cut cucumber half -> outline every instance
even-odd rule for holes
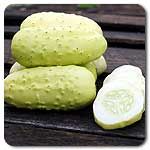
[[[144,98],[142,92],[138,89],[125,82],[119,82],[115,81],[104,85],[103,86],[99,91],[95,100],[93,104],[93,110],[95,121],[95,122],[103,128],[106,129],[111,129],[122,128],[131,124],[141,119],[144,107]]]

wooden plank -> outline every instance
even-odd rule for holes
[[[144,48],[145,46],[145,35],[144,33],[136,32],[138,33],[130,32],[123,32],[119,31],[121,32],[115,31],[105,31],[104,29],[103,33],[104,31],[104,36],[105,36],[108,42],[109,47],[110,46],[114,46],[119,47],[119,46],[126,47],[131,47]],[[19,26],[5,26],[5,34],[4,32],[5,39],[12,39],[15,33],[19,30]]]
[[[121,65],[128,64],[136,65],[137,66],[141,68],[144,74],[146,73],[146,53],[144,49],[134,49],[124,48],[120,48],[108,47],[108,48],[105,54],[104,55],[106,58],[108,65],[108,67],[107,72],[109,73],[115,68]],[[11,64],[11,65],[16,61],[12,58],[10,48],[10,40],[5,40],[4,48],[5,46],[4,55],[5,59],[4,60],[5,64]]]
[[[16,61],[12,58],[11,51],[11,40],[4,40],[4,63],[9,62],[7,63],[12,64]]]
[[[30,125],[18,124],[5,123],[5,139],[8,144],[14,146],[136,146],[141,145],[144,141],[144,139],[137,139],[131,138],[133,139],[127,138],[121,138],[116,136],[114,137],[100,135],[83,133],[78,132],[74,132],[62,130],[47,129]]]
[[[55,111],[33,110],[23,109],[16,108],[8,104],[5,104],[5,107],[4,120],[9,123],[23,124],[26,125],[26,124],[33,125],[39,127],[53,129],[60,130],[64,130],[78,132],[88,133],[102,135],[106,136],[110,136],[127,137],[140,139],[144,139],[145,137],[145,115],[143,115],[142,120],[141,120],[134,124],[125,128],[107,131],[98,126],[94,121],[93,113],[92,108],[92,103],[90,106],[80,110],[76,111],[62,112],[64,111],[59,112]],[[97,84],[102,83],[102,79],[100,77],[98,80],[99,83],[95,83]],[[100,86],[98,89],[103,85]]]
[[[98,5],[98,13],[105,14],[110,14],[121,15],[136,16],[145,16],[145,11],[143,7],[139,5],[135,4],[122,4],[124,5],[120,4],[101,4],[103,5]]]
[[[144,33],[140,33],[136,32],[138,33],[129,32],[125,32],[109,31],[104,31],[104,35],[108,41],[108,45],[112,46],[112,44],[116,46],[117,47],[121,46],[124,47],[128,47],[130,46],[136,48],[136,47],[139,48],[144,48],[145,46],[145,35]]]
[[[145,17],[126,16],[112,15],[105,15],[93,14],[89,14],[85,15],[87,14],[83,15],[86,16],[96,21],[96,22],[103,23],[118,25],[134,26],[145,26]]]
[[[110,47],[110,49],[109,47],[104,55],[108,64],[108,68],[107,71],[108,73],[112,72],[112,70],[121,65],[129,64],[137,66],[142,69],[143,74],[145,75],[146,73],[146,51],[144,50],[136,49],[120,48],[116,48]]]

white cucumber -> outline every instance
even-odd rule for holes
[[[96,123],[105,129],[112,129],[121,128],[129,125],[141,119],[144,107],[144,99],[143,95],[141,91],[133,87],[126,83],[122,82],[112,82],[110,83],[105,85],[100,89],[96,98],[93,105],[93,110],[95,121]]]
[[[126,126],[130,125],[140,120],[145,109],[145,79],[140,68],[133,66],[129,65],[125,65],[117,68],[109,75],[104,80],[102,88],[99,91],[93,105],[93,110],[95,121],[100,126],[105,129],[111,129],[122,128]]]

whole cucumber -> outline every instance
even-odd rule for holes
[[[71,65],[69,66],[64,66],[46,67],[42,67],[30,68],[18,71],[11,74],[6,77],[4,83],[4,89],[5,101],[17,107],[27,108],[34,109],[44,109],[49,110],[53,109],[58,110],[63,110],[78,109],[84,107],[92,102],[96,96],[96,92],[95,81],[94,77],[90,71],[84,67]]]
[[[11,47],[13,56],[16,60],[18,62],[22,65],[28,67],[44,66],[63,65],[79,65],[87,63],[101,56],[105,51],[107,47],[107,43],[103,35],[95,31],[90,28],[77,28],[73,26],[67,27],[61,27],[55,26],[57,27],[52,27],[44,28],[40,27],[28,28],[22,29],[15,34],[12,41]]]

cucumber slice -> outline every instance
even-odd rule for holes
[[[131,124],[141,119],[144,107],[144,98],[141,91],[138,89],[134,87],[133,88],[130,84],[123,82],[119,82],[115,81],[104,85],[99,91],[93,105],[93,112],[95,120],[95,122],[103,128],[106,129],[111,129],[122,128]]]
[[[142,75],[142,72],[140,68],[132,65],[123,65],[121,66],[120,66],[115,69],[114,69],[112,73],[114,74],[125,73],[131,73],[135,74]]]

